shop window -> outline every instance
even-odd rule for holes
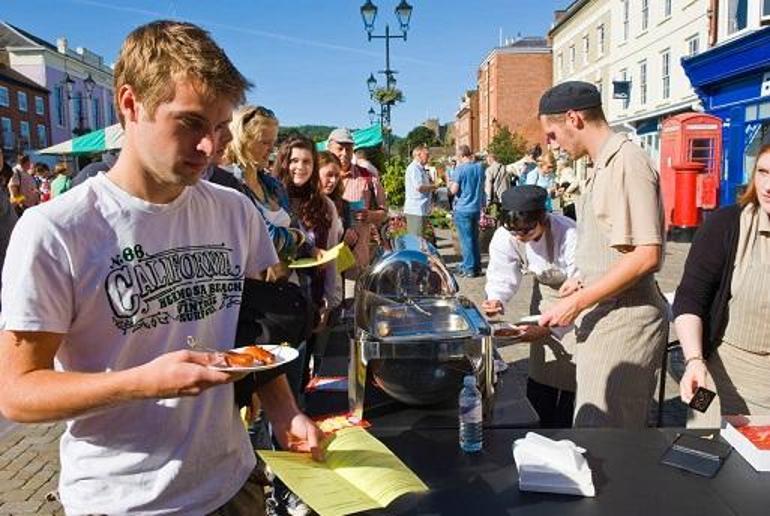
[[[770,101],[767,101],[760,104],[759,103],[758,112],[758,117],[759,119],[763,119],[770,118]]]

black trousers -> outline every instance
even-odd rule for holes
[[[560,390],[553,387],[538,383],[531,379],[528,379],[526,393],[527,397],[535,410],[538,414],[541,428],[570,428],[572,425],[575,401],[575,393],[570,391]]]

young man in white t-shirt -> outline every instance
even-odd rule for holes
[[[278,260],[259,214],[242,194],[199,179],[212,154],[225,138],[233,107],[241,101],[248,83],[206,32],[193,25],[177,22],[155,22],[138,28],[127,37],[115,68],[116,105],[126,135],[119,160],[109,172],[90,179],[71,193],[28,211],[14,229],[3,274],[2,311],[0,342],[0,408],[6,417],[21,422],[68,421],[61,442],[60,496],[67,514],[209,514],[260,503],[261,489],[251,483],[256,458],[233,401],[232,374],[209,368],[213,355],[186,350],[186,337],[191,334],[208,347],[225,350],[233,346],[244,278],[257,277]],[[298,409],[283,375],[257,390],[283,448],[311,452],[320,460],[322,432]]]

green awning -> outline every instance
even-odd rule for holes
[[[381,145],[383,141],[381,125],[377,124],[364,129],[357,130],[352,133],[354,141],[354,148],[358,148],[375,147]],[[318,151],[326,150],[326,141],[316,142],[316,147]]]

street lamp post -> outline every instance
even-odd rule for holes
[[[373,39],[385,39],[385,69],[379,72],[385,74],[386,88],[391,89],[395,87],[395,75],[398,71],[390,69],[390,39],[400,39],[407,40],[407,33],[413,9],[405,0],[401,0],[394,11],[400,27],[401,34],[391,34],[389,24],[385,24],[385,34],[373,34],[375,21],[378,9],[371,0],[367,0],[365,4],[361,6],[360,10],[369,42]],[[386,136],[386,145],[389,154],[389,138],[386,133],[390,130],[391,110],[391,103],[385,103],[382,107],[381,119]],[[376,86],[376,80],[372,74],[366,84],[372,94]]]

